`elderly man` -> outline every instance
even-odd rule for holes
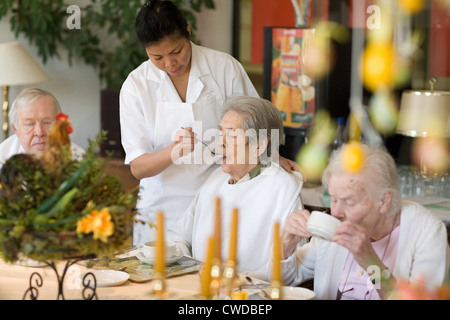
[[[301,175],[297,172],[289,174],[275,162],[283,129],[282,119],[279,112],[269,101],[258,98],[239,96],[231,99],[224,106],[224,114],[219,126],[219,142],[218,153],[223,155],[221,166],[212,173],[197,193],[193,201],[175,226],[168,230],[168,238],[176,242],[184,254],[204,262],[209,237],[213,234],[215,200],[217,196],[221,198],[222,252],[228,253],[231,217],[234,208],[239,209],[237,251],[238,271],[251,273],[264,267],[270,260],[272,241],[271,235],[274,222],[283,224],[289,213],[302,208],[300,193],[303,183]]]
[[[57,114],[61,112],[60,106],[57,100],[51,93],[41,89],[33,88],[27,88],[20,93],[14,101],[9,112],[9,117],[14,134],[0,144],[0,167],[12,156],[21,153],[43,154],[49,132]],[[76,144],[71,143],[71,150],[73,159],[80,159],[84,153],[84,150]]]
[[[361,145],[362,151],[365,157],[361,170],[355,173],[346,170],[343,154],[346,150],[340,149],[333,154],[329,164],[323,175],[322,182],[331,196],[331,215],[342,221],[330,242],[313,236],[308,244],[298,247],[296,242],[312,236],[306,227],[310,213],[305,210],[295,211],[288,217],[282,234],[283,274],[285,283],[289,285],[297,285],[308,279],[314,278],[314,290],[319,299],[384,299],[390,297],[390,290],[397,280],[408,281],[422,281],[431,287],[441,286],[449,272],[449,251],[446,228],[438,216],[416,203],[402,201],[397,181],[396,166],[391,156],[378,148]]]

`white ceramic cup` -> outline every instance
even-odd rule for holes
[[[147,259],[151,259],[152,260],[156,259],[156,241],[149,241],[151,242],[141,243],[138,245],[138,249]],[[165,253],[166,259],[170,259],[175,257],[181,255],[181,249],[177,247],[175,243],[171,241],[165,241]]]
[[[307,222],[307,228],[312,235],[328,240],[330,240],[333,238],[336,228],[340,224],[340,220],[324,212],[318,211],[312,211],[310,216]]]

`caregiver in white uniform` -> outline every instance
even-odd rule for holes
[[[192,138],[206,139],[203,134],[207,129],[216,129],[220,121],[222,105],[227,98],[233,95],[247,95],[257,97],[257,93],[240,63],[230,55],[196,45],[190,41],[190,29],[180,10],[170,1],[152,0],[147,2],[137,15],[135,23],[138,38],[148,55],[149,59],[132,72],[123,84],[120,95],[120,118],[122,142],[126,154],[125,163],[130,165],[133,175],[140,180],[140,197],[137,206],[139,212],[138,219],[149,222],[154,222],[157,211],[163,211],[165,215],[165,227],[172,225],[188,207],[196,192],[212,171],[219,166],[205,157],[200,144]],[[135,223],[133,241],[136,244],[154,239],[156,230],[147,224]]]

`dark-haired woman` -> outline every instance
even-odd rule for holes
[[[170,1],[152,0],[147,2],[137,15],[135,25],[138,38],[150,58],[129,74],[122,87],[120,97],[120,117],[122,142],[126,155],[125,163],[130,165],[133,175],[140,180],[140,198],[138,204],[139,218],[149,222],[153,222],[157,211],[164,211],[166,226],[173,224],[189,205],[198,189],[206,178],[217,166],[204,157],[201,147],[194,148],[194,137],[205,140],[212,139],[204,133],[210,129],[216,129],[220,121],[222,105],[227,98],[233,95],[259,96],[240,63],[228,54],[196,45],[190,41],[190,29],[180,10]],[[137,223],[134,228],[134,244],[153,240],[155,231],[146,224]]]

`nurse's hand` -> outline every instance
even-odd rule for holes
[[[175,134],[174,141],[175,145],[172,152],[172,160],[174,161],[178,159],[191,153],[194,149],[195,139],[194,140],[195,134],[190,127],[179,129]]]
[[[300,173],[302,176],[303,181],[306,182],[307,178],[306,174],[305,173],[297,163],[297,162],[291,160],[283,157],[281,156],[279,156],[279,163],[281,167],[285,169],[288,173],[291,173],[292,171],[296,171]]]

